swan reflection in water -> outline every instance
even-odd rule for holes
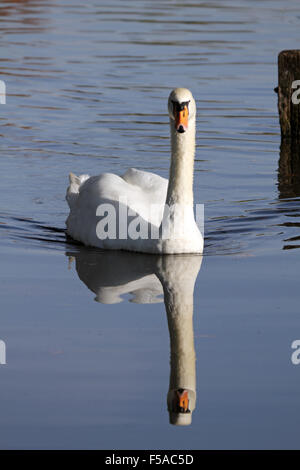
[[[83,247],[73,253],[67,253],[69,261],[76,260],[76,268],[79,278],[90,290],[96,294],[95,300],[102,303],[111,304],[122,302],[122,294],[132,294],[131,301],[139,304],[164,302],[167,315],[170,338],[171,358],[171,364],[169,388],[167,402],[170,419],[170,423],[176,425],[189,425],[192,421],[192,413],[195,408],[196,400],[196,380],[194,338],[193,325],[193,298],[195,281],[201,266],[202,255],[170,255],[158,256],[154,255],[112,251],[99,252]]]

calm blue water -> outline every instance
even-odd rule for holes
[[[272,89],[277,85],[277,55],[280,50],[299,47],[300,6],[297,1],[217,1],[213,2],[141,1],[95,1],[84,3],[74,0],[0,2],[0,79],[6,81],[7,105],[0,105],[1,148],[0,247],[0,339],[6,344],[6,364],[0,365],[0,448],[150,448],[154,449],[299,448],[298,429],[300,406],[300,366],[292,363],[292,342],[300,338],[299,287],[300,157],[281,146],[276,96]],[[68,172],[96,174],[105,171],[120,173],[132,166],[168,176],[169,160],[169,127],[165,104],[171,88],[182,85],[191,89],[197,101],[197,153],[195,165],[195,202],[205,203],[205,252],[194,289],[193,328],[195,353],[196,402],[190,426],[170,425],[167,401],[170,374],[174,373],[170,359],[170,342],[176,328],[167,318],[160,281],[159,261],[136,255],[109,254],[83,249],[65,238],[64,225],[68,212],[65,196]],[[173,268],[180,273],[180,263]]]

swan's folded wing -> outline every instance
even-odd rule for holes
[[[168,186],[168,180],[154,173],[138,170],[134,168],[131,168],[127,170],[125,174],[121,176],[126,182],[132,185],[137,186],[142,189],[142,190],[151,194],[151,200],[155,203],[164,203],[166,199],[167,190]]]
[[[76,184],[76,190],[72,196],[72,201],[69,202],[70,198],[68,194],[68,200],[71,209],[67,221],[67,232],[75,239],[81,241],[87,245],[103,247],[103,242],[99,243],[99,239],[96,236],[96,226],[99,221],[98,212],[100,204],[110,204],[114,207],[115,213],[119,218],[119,211],[130,210],[130,218],[135,213],[145,221],[158,228],[162,219],[167,189],[168,181],[158,176],[151,173],[134,170],[129,170],[123,177],[110,173],[103,173],[97,176],[93,176],[87,179],[79,185],[79,181],[80,177],[72,177],[72,183]],[[119,245],[115,243],[118,250],[128,246],[126,240]],[[129,223],[129,220],[125,221],[125,223]]]

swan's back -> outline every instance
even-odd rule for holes
[[[158,227],[162,220],[164,204],[165,204],[168,184],[168,180],[153,173],[137,170],[131,167],[124,175],[120,176],[110,173],[104,173],[97,176],[90,177],[86,175],[77,176],[72,173],[70,175],[70,184],[67,190],[66,198],[70,208],[70,213],[66,221],[67,229],[67,233],[73,238],[87,245],[94,246],[101,248],[124,249],[134,249],[134,247],[129,247],[128,240],[108,239],[102,240],[97,237],[96,230],[96,226],[100,219],[96,214],[97,208],[102,204],[109,204],[115,208],[117,222],[119,217],[119,210],[122,206],[128,213],[129,209],[132,216],[135,212],[140,217],[151,224]],[[149,209],[154,203],[157,207],[155,211],[150,211]]]

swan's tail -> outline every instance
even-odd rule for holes
[[[67,187],[66,199],[71,210],[74,205],[77,199],[79,192],[80,187],[89,177],[89,175],[84,175],[76,176],[72,171],[69,175],[69,180],[70,184],[68,188]]]

